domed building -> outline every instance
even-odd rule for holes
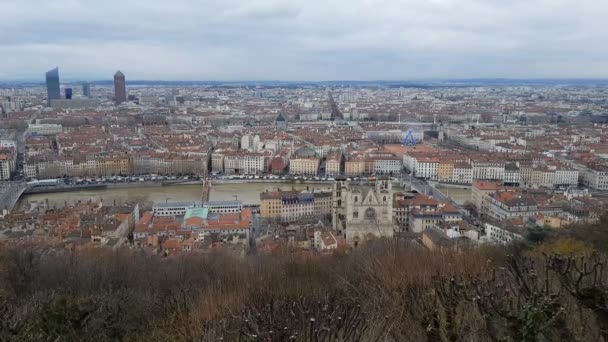
[[[279,113],[279,114],[275,121],[275,125],[277,129],[285,130],[287,127],[287,122],[285,118],[282,113]]]
[[[318,173],[320,165],[320,158],[318,158],[316,153],[314,149],[308,146],[304,146],[295,151],[290,161],[289,170],[290,174],[301,175],[316,176]]]
[[[312,147],[306,146],[304,146],[295,151],[294,155],[298,158],[312,158],[316,157],[316,153],[314,149]]]

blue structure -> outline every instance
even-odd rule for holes
[[[49,70],[46,74],[47,99],[47,105],[50,106],[52,100],[56,100],[61,99],[60,84],[58,67],[51,70]]]
[[[73,93],[72,88],[65,88],[65,97],[67,100],[71,100],[72,98]]]
[[[408,130],[408,132],[403,142],[403,145],[406,146],[416,146],[416,139],[414,138],[411,130]]]

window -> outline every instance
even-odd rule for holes
[[[358,211],[354,211],[353,214],[353,218],[354,218],[358,219],[359,215]]]
[[[365,218],[368,219],[375,219],[376,217],[376,213],[374,209],[372,208],[368,208],[365,212]]]

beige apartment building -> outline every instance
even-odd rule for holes
[[[309,192],[307,191],[300,192],[292,191],[278,191],[274,192],[264,192],[260,194],[260,214],[263,219],[285,222],[294,222],[302,219],[319,218],[327,218],[331,215],[332,205],[332,193],[328,191]]]
[[[364,174],[365,170],[365,162],[362,160],[355,159],[357,160],[349,160],[345,162],[345,176],[350,177],[362,176]]]
[[[290,174],[299,175],[306,175],[313,176],[317,175],[319,169],[320,163],[319,158],[313,157],[309,158],[295,158],[290,160],[289,171]]]
[[[342,173],[341,166],[342,158],[342,154],[338,152],[333,152],[328,155],[326,159],[326,163],[325,176],[332,177],[334,177],[338,176]]]
[[[449,182],[451,181],[453,177],[454,167],[454,163],[451,161],[441,161],[439,164],[437,171],[437,179],[440,181],[445,182]]]

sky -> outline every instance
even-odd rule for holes
[[[405,80],[483,78],[608,78],[608,1],[604,0],[169,0],[0,0],[0,80],[43,80],[45,71],[59,65],[62,79],[108,80],[117,69],[123,71],[128,79],[149,80],[291,80],[313,81],[336,80]]]

